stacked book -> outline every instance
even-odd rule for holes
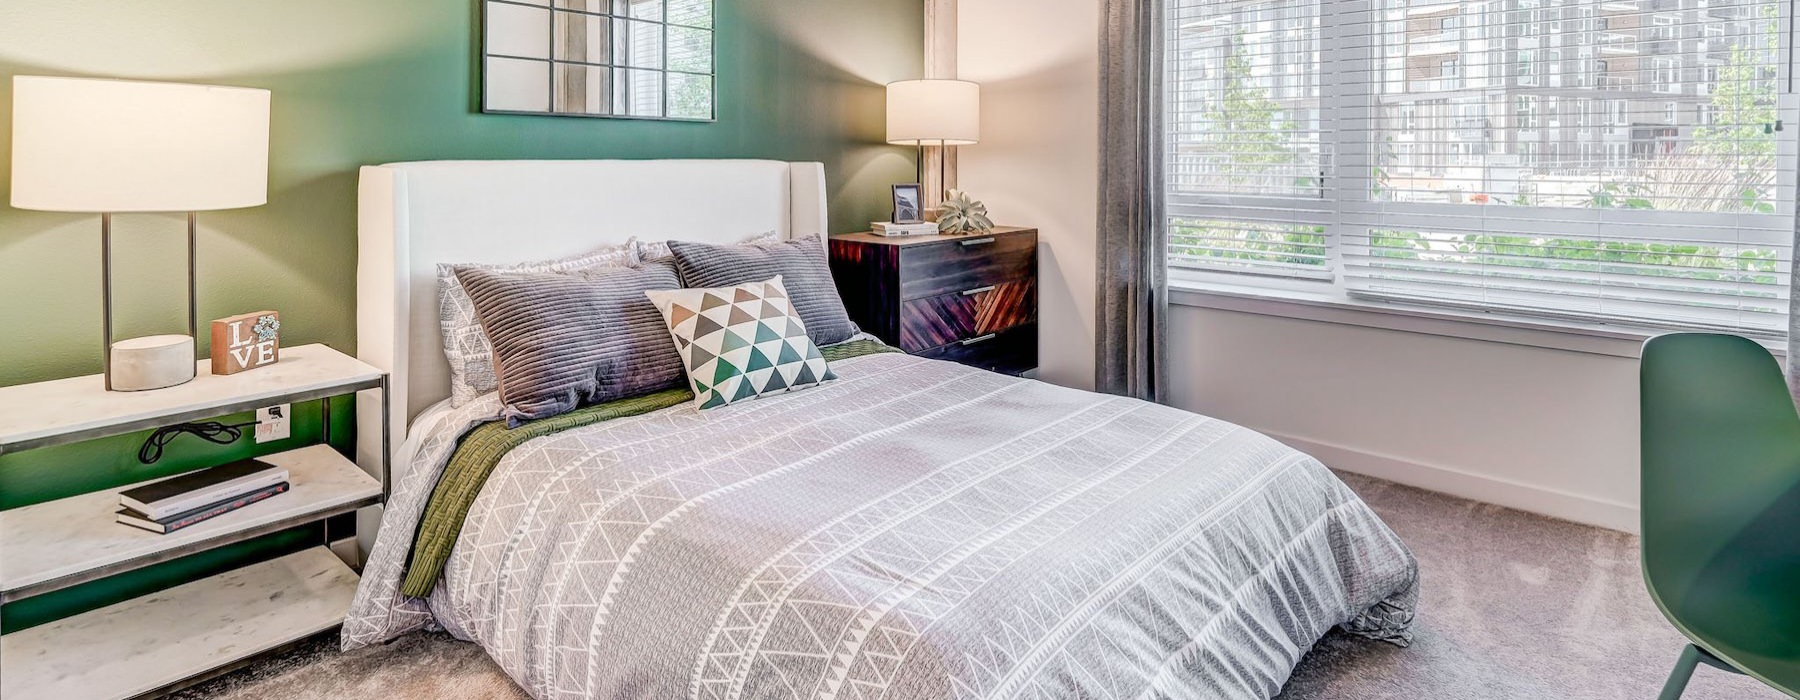
[[[121,508],[116,515],[117,522],[162,534],[166,534],[228,513],[288,491],[291,486],[287,469],[252,459],[247,459],[130,489],[119,494]]]
[[[933,235],[939,233],[938,223],[928,222],[905,224],[900,224],[888,222],[872,222],[873,232],[879,235],[888,236]]]

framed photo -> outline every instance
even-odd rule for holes
[[[897,184],[892,186],[894,205],[892,222],[898,224],[916,224],[924,222],[922,202],[922,185],[917,183],[910,184]]]

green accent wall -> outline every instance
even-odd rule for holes
[[[0,150],[0,164],[10,163],[11,76],[18,74],[102,76],[250,86],[273,90],[270,201],[263,207],[200,214],[200,317],[205,320],[267,308],[281,310],[286,344],[319,342],[354,352],[355,197],[358,165],[421,159],[739,157],[824,161],[828,172],[832,230],[850,232],[887,217],[888,184],[915,180],[914,150],[884,145],[884,83],[921,76],[924,14],[920,0],[717,0],[718,121],[710,124],[482,114],[478,110],[478,4],[473,0],[132,0],[6,0],[0,3]],[[98,216],[20,211],[0,202],[0,386],[100,371]],[[178,331],[185,325],[181,286],[184,220],[179,214],[115,216],[119,337]],[[10,192],[9,167],[0,167],[0,189]]]
[[[914,151],[884,145],[884,83],[921,75],[924,13],[920,0],[717,0],[717,122],[686,123],[484,114],[478,112],[478,4],[473,0],[5,0],[0,6],[0,191],[10,192],[11,75],[116,77],[259,87],[273,90],[269,204],[262,207],[199,214],[199,312],[201,321],[268,308],[282,312],[284,345],[321,343],[355,352],[356,168],[365,164],[426,159],[741,158],[824,161],[829,182],[832,231],[852,231],[888,216],[889,184],[915,180]],[[0,199],[0,386],[99,372],[100,318],[98,216],[14,210]],[[0,510],[279,449],[242,445],[226,449],[183,436],[156,470],[134,464],[143,434],[0,457]],[[134,213],[115,217],[115,293],[118,338],[183,330],[184,216]],[[6,607],[6,627],[12,630],[285,551],[317,538],[289,533]],[[316,406],[296,406],[295,444],[318,440]],[[332,442],[341,443],[351,435],[344,401]]]

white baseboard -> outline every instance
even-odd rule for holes
[[[1265,430],[1261,432],[1315,457],[1332,469],[1365,475],[1423,489],[1567,520],[1636,534],[1640,531],[1639,508],[1635,505],[1586,496],[1487,475],[1475,474],[1442,466],[1430,465]]]

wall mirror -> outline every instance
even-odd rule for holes
[[[707,121],[714,120],[714,0],[483,0],[483,112],[595,117]]]

